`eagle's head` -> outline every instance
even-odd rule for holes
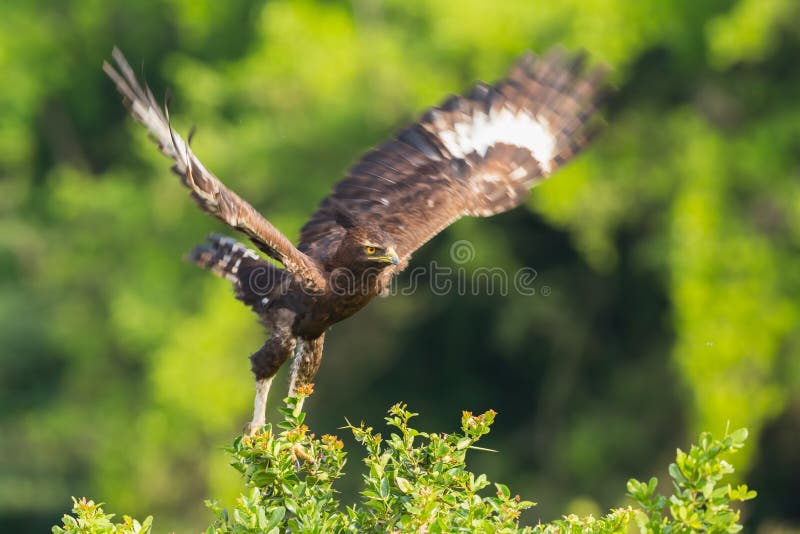
[[[360,272],[366,270],[381,271],[385,268],[399,264],[399,259],[395,249],[395,243],[391,236],[375,225],[357,218],[337,206],[336,215],[337,223],[344,228],[345,232],[337,250],[329,261],[329,267],[336,268],[344,268]]]
[[[394,242],[390,236],[374,225],[359,225],[348,228],[334,257],[338,267],[346,267],[355,270],[374,269],[381,270],[387,267],[399,265],[399,259],[394,247]]]

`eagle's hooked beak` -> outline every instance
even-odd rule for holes
[[[380,261],[394,265],[399,265],[399,259],[394,249],[395,248],[387,248],[385,256],[375,257],[376,260]]]

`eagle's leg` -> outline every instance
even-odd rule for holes
[[[266,404],[270,389],[274,376],[269,378],[261,378],[256,380],[256,392],[254,402],[253,419],[246,425],[245,432],[251,436],[258,432],[264,425],[266,421]]]
[[[311,384],[319,368],[323,351],[324,339],[324,334],[316,338],[310,340],[298,338],[290,373],[290,378],[289,395],[295,395],[300,388]],[[299,405],[302,410],[303,399],[301,399]]]
[[[253,418],[246,426],[245,433],[252,436],[264,426],[266,417],[266,403],[272,381],[276,373],[294,351],[296,344],[295,338],[291,333],[291,325],[295,314],[289,310],[281,309],[265,321],[271,331],[271,337],[259,350],[250,356],[252,370],[256,379],[256,391]]]

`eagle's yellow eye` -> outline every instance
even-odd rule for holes
[[[369,255],[373,255],[377,252],[377,248],[373,246],[366,246],[364,249],[367,254]]]

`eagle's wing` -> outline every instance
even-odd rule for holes
[[[299,248],[309,255],[323,260],[335,251],[345,232],[336,222],[337,210],[345,210],[349,216],[378,226],[393,237],[403,269],[412,252],[461,216],[488,216],[511,209],[524,201],[529,189],[551,174],[586,145],[593,130],[594,116],[605,85],[604,68],[584,73],[583,56],[569,57],[560,49],[540,58],[528,53],[515,64],[505,79],[494,85],[478,84],[467,96],[452,96],[439,107],[428,110],[418,123],[400,132],[395,138],[369,153],[351,169],[348,177],[338,183],[301,231]]]
[[[166,106],[162,111],[148,87],[140,84],[122,53],[116,48],[111,52],[117,68],[107,62],[103,63],[103,69],[116,85],[133,117],[145,126],[163,153],[175,162],[172,169],[181,178],[184,185],[191,191],[191,195],[203,210],[250,237],[257,247],[272,258],[280,262],[290,271],[317,287],[323,287],[325,282],[314,260],[301,252],[285,236],[250,205],[218,180],[197,158],[188,145],[171,127]]]

